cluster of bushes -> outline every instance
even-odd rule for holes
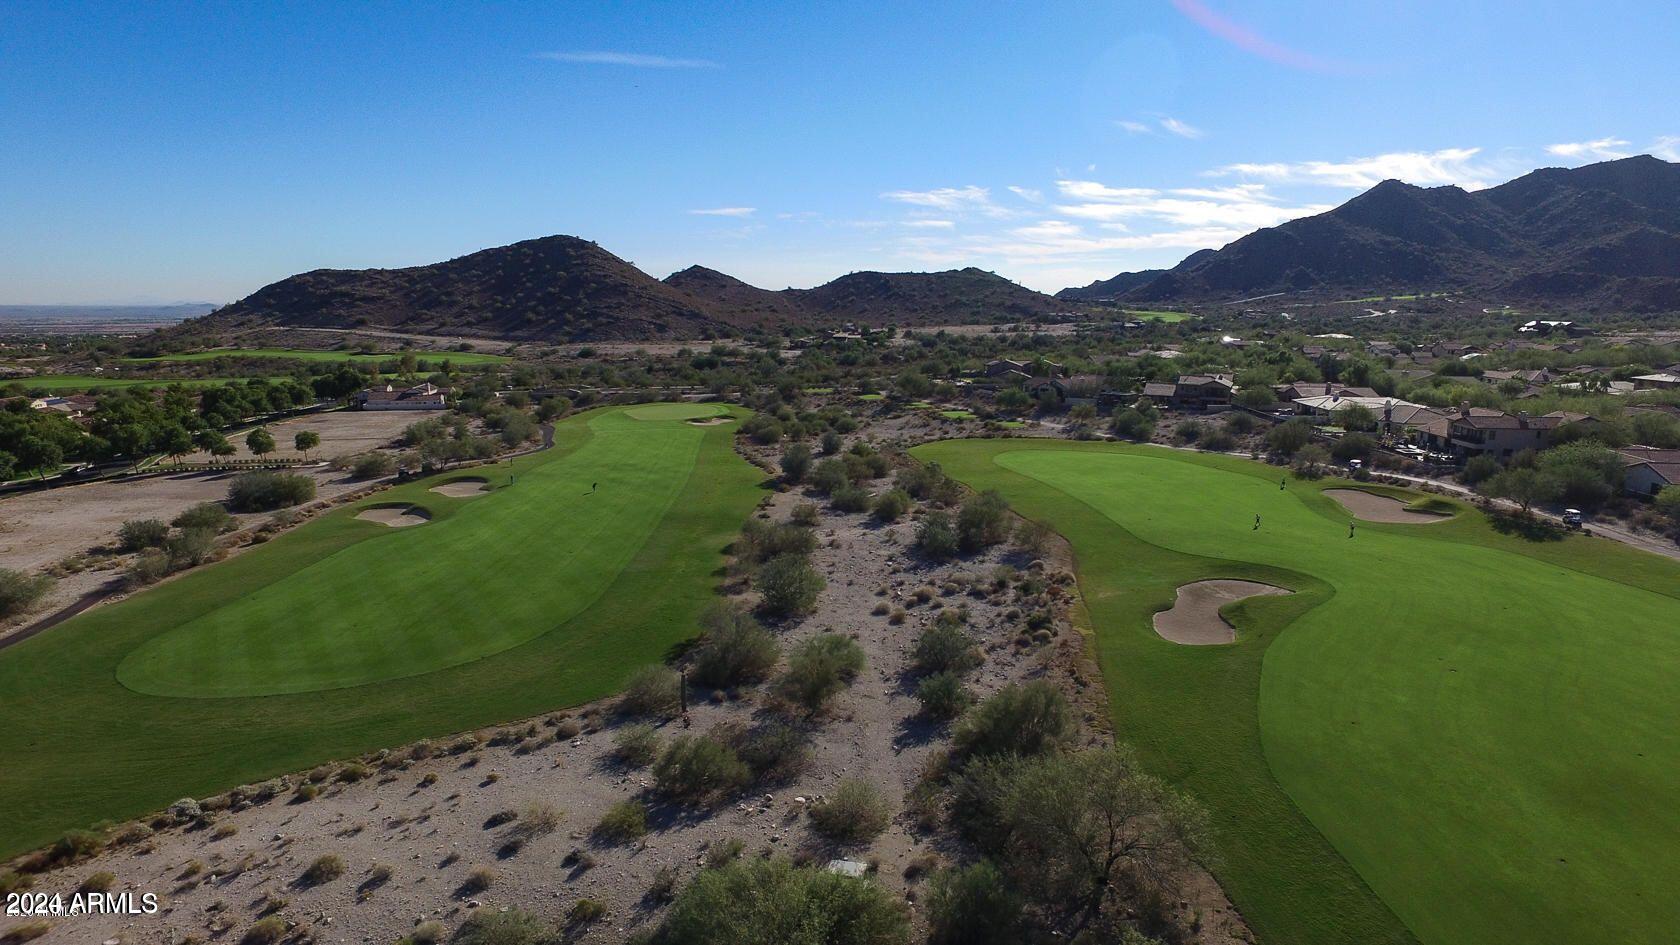
[[[863,669],[865,658],[862,648],[852,638],[836,633],[825,633],[809,639],[797,646],[789,656],[787,668],[776,683],[777,692],[790,703],[802,707],[809,715],[821,712],[831,698],[849,686]]]
[[[453,462],[486,459],[496,454],[496,444],[491,439],[473,435],[468,416],[457,412],[451,412],[439,417],[433,417],[418,421],[405,428],[401,441],[405,446],[418,449],[423,465],[430,467],[441,467]]]
[[[648,942],[654,945],[907,945],[912,931],[902,902],[873,879],[847,877],[816,868],[798,868],[781,859],[738,860],[701,872],[678,894],[665,919]]]
[[[970,705],[971,697],[963,682],[964,675],[981,665],[982,658],[977,648],[962,627],[962,618],[958,611],[948,609],[941,612],[935,622],[923,630],[915,643],[911,661],[913,670],[921,677],[915,692],[925,714],[934,719],[947,720],[959,715]]]
[[[150,584],[174,572],[196,566],[214,558],[218,552],[217,536],[235,527],[235,520],[221,504],[201,503],[184,511],[168,524],[152,519],[126,521],[119,529],[118,544],[121,551],[141,553],[128,570],[128,581],[134,585]],[[313,496],[313,482],[305,479],[308,484]]]
[[[838,407],[829,407],[818,411],[798,410],[784,402],[797,390],[790,388],[746,397],[746,404],[756,412],[740,426],[738,433],[761,445],[772,445],[786,438],[796,441],[819,438],[824,454],[833,454],[839,450],[838,438],[857,429],[857,420]]]
[[[1598,509],[1618,495],[1623,489],[1624,465],[1618,453],[1594,442],[1583,440],[1565,444],[1539,453],[1527,449],[1519,453],[1502,469],[1490,474],[1486,464],[1472,462],[1466,466],[1467,477],[1476,477],[1478,488],[1486,494],[1516,501],[1526,513],[1532,506],[1558,502],[1588,510]]]
[[[798,616],[811,611],[827,582],[810,563],[809,556],[816,546],[815,536],[810,527],[791,523],[768,525],[756,519],[749,519],[734,549],[737,569],[753,569],[755,585],[761,593],[761,608],[768,616],[779,617]]]
[[[988,491],[971,497],[962,504],[955,518],[944,512],[933,512],[923,516],[916,538],[917,549],[925,556],[937,561],[949,560],[960,553],[974,553],[1007,540],[1010,533],[1007,503],[997,491]]]
[[[0,618],[5,618],[29,611],[53,586],[53,579],[45,575],[34,575],[14,569],[0,568]]]
[[[228,506],[232,511],[240,513],[267,511],[298,505],[316,498],[315,480],[303,475],[264,470],[241,474],[231,481],[228,493]]]
[[[779,659],[781,646],[746,610],[729,603],[720,601],[711,606],[702,617],[703,638],[693,657],[690,673],[698,684],[715,689],[725,689],[766,679]]]
[[[866,484],[882,478],[890,472],[891,464],[887,457],[865,442],[857,441],[849,450],[818,462],[812,470],[810,480],[812,488],[820,494],[826,495],[837,510],[850,512],[863,511],[870,506],[869,491]]]
[[[397,469],[397,459],[389,453],[369,452],[360,454],[337,457],[331,463],[332,468],[350,473],[353,478],[364,479],[382,478],[394,474]]]

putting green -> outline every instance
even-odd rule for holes
[[[0,654],[0,860],[97,821],[138,816],[186,795],[201,796],[357,753],[526,717],[610,695],[636,667],[661,659],[695,633],[699,614],[714,595],[724,551],[760,496],[762,474],[733,451],[733,427],[632,419],[622,407],[574,415],[556,426],[554,448],[471,471],[492,483],[493,491],[462,502],[429,491],[461,472],[412,481],[332,512],[247,552],[77,617]],[[419,505],[432,515],[423,526],[397,529],[354,517],[370,506]]]
[[[396,361],[406,354],[412,354],[422,363],[437,364],[447,361],[454,366],[504,363],[512,359],[505,356],[474,352],[409,350],[404,351],[369,353],[360,351],[280,348],[253,348],[249,349],[227,348],[185,353],[177,353],[148,357],[123,358],[126,363],[190,362],[232,357],[251,358],[274,358],[314,362],[373,362]]]
[[[628,408],[625,412],[633,419],[651,421],[699,419],[724,415],[728,412],[722,405],[714,403],[666,403],[646,405]]]
[[[975,486],[1000,488],[1025,513],[1049,522],[1072,540],[1120,737],[1136,742],[1158,770],[1196,792],[1212,807],[1226,860],[1219,876],[1263,940],[1296,942],[1403,941],[1484,943],[1669,941],[1680,917],[1670,880],[1680,873],[1680,727],[1673,725],[1680,676],[1680,566],[1615,544],[1578,537],[1538,545],[1497,534],[1475,513],[1429,526],[1361,523],[1349,539],[1349,514],[1312,484],[1279,489],[1276,469],[1238,460],[1152,449],[1012,442],[928,444],[915,451]],[[1227,608],[1240,639],[1230,647],[1184,648],[1162,641],[1150,630],[1149,615],[1170,605],[1177,585],[1211,577],[1261,580],[1295,589],[1291,598],[1257,598]]]
[[[438,670],[506,650],[564,623],[596,600],[657,526],[689,477],[702,435],[644,406],[592,420],[590,437],[562,463],[544,463],[443,522],[360,541],[230,604],[162,633],[129,655],[118,667],[117,679],[136,692],[203,697],[266,695],[344,687]]]

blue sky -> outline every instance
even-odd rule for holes
[[[1338,203],[1385,176],[1426,184],[1490,185],[1543,165],[1571,165],[1638,152],[1680,159],[1679,4],[1648,2],[1348,2],[1236,0],[874,4],[706,3],[312,4],[306,3],[88,4],[6,1],[0,17],[0,303],[230,301],[298,270],[426,263],[525,238],[558,233],[586,236],[657,276],[699,262],[769,288],[808,286],[856,269],[986,268],[1046,291],[1131,269],[1171,264],[1196,249]]]

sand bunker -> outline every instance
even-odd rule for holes
[[[730,422],[733,418],[727,417],[713,417],[702,419],[691,419],[687,422],[692,425],[701,426],[709,426],[722,424]]]
[[[417,506],[398,507],[394,506],[386,506],[367,509],[355,515],[358,520],[373,522],[391,527],[405,527],[426,524],[430,519],[429,512]]]
[[[454,498],[468,498],[478,496],[489,492],[487,480],[476,478],[467,478],[448,482],[429,488],[430,492]]]
[[[1417,511],[1407,507],[1407,503],[1390,497],[1353,489],[1328,489],[1324,493],[1339,503],[1356,517],[1363,520],[1383,523],[1430,524],[1447,520],[1451,516]]]
[[[1186,645],[1214,645],[1235,642],[1235,630],[1219,615],[1219,609],[1229,603],[1253,596],[1290,594],[1287,589],[1261,583],[1239,580],[1208,580],[1183,585],[1178,588],[1173,608],[1154,614],[1154,629],[1165,640]]]

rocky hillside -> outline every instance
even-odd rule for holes
[[[1066,308],[1055,300],[978,269],[931,273],[853,273],[812,289],[764,290],[705,267],[691,267],[659,281],[590,241],[555,235],[482,251],[440,263],[399,269],[315,270],[278,281],[202,319],[186,323],[177,331],[193,334],[259,327],[373,328],[426,334],[534,340],[634,340],[713,337],[756,328],[777,328],[789,324],[817,328],[852,322],[914,326],[1023,319]]]
[[[1508,299],[1630,310],[1680,310],[1680,165],[1644,156],[1569,169],[1544,168],[1497,187],[1471,192],[1453,186],[1421,188],[1390,179],[1333,210],[1255,232],[1215,252],[1199,252],[1172,269],[1141,281],[1121,275],[1117,294],[1121,300],[1140,303],[1194,299],[1231,299],[1276,292],[1414,292],[1422,290],[1475,290]]]

